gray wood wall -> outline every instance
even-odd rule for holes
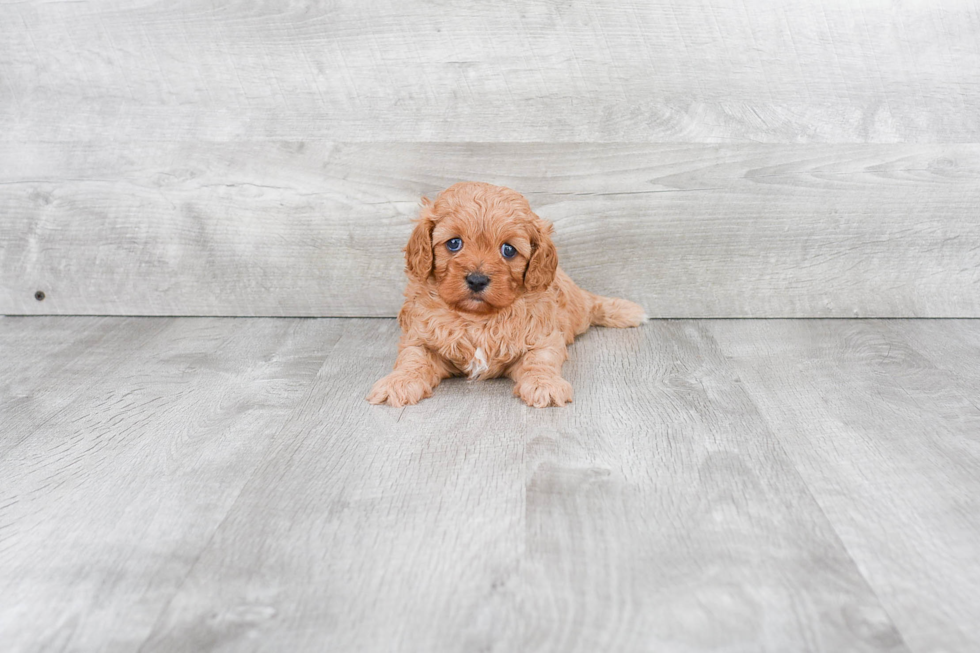
[[[0,313],[385,316],[397,312],[403,283],[401,251],[420,197],[462,179],[507,184],[525,193],[541,215],[556,222],[562,266],[586,288],[639,300],[654,316],[980,316],[980,2],[711,1],[501,2],[432,1],[118,2],[0,2]]]

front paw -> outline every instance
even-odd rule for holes
[[[394,372],[376,382],[366,398],[372,404],[381,404],[386,403],[394,407],[400,407],[415,404],[424,398],[431,396],[433,388],[420,379]]]
[[[571,401],[573,392],[571,384],[559,376],[541,378],[525,377],[514,387],[514,394],[519,397],[529,406],[541,408],[552,406],[560,407]]]

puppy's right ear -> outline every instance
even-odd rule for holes
[[[405,248],[406,262],[406,273],[415,280],[424,283],[431,274],[434,262],[432,247],[432,232],[435,225],[434,214],[431,201],[423,196],[420,216]]]

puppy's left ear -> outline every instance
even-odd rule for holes
[[[432,202],[423,196],[420,216],[405,248],[406,262],[406,273],[411,277],[420,282],[425,282],[431,274],[434,262],[432,248],[432,232],[435,225],[434,213],[432,209]]]
[[[558,260],[557,251],[551,239],[552,225],[533,214],[529,232],[532,248],[532,252],[524,278],[524,286],[529,293],[546,289],[553,282],[558,266]]]

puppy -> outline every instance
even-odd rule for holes
[[[514,394],[533,407],[561,406],[572,400],[572,387],[560,374],[567,355],[566,346],[591,325],[632,328],[647,319],[640,305],[621,299],[601,297],[580,289],[558,266],[557,252],[551,240],[552,226],[532,212],[526,199],[513,189],[474,182],[462,182],[445,189],[433,203],[424,198],[419,219],[405,249],[409,281],[398,317],[402,332],[394,371],[374,384],[366,399],[373,404],[409,405],[429,396],[444,377],[467,375],[471,380],[507,376],[515,382]]]

